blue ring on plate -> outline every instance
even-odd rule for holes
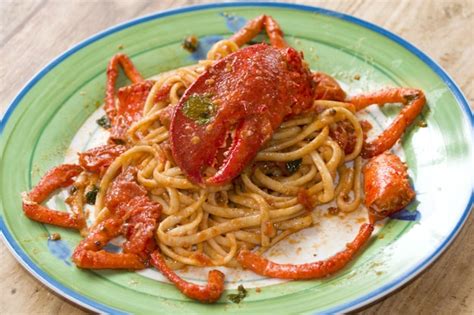
[[[14,99],[7,110],[0,124],[0,136],[3,131],[9,118],[18,104],[25,95],[42,77],[68,57],[81,49],[98,40],[111,34],[138,24],[172,15],[195,11],[218,8],[251,6],[285,8],[322,14],[344,20],[359,25],[382,35],[401,45],[415,55],[432,69],[446,84],[453,94],[471,123],[473,143],[474,143],[474,116],[465,97],[460,89],[448,74],[434,61],[420,50],[402,38],[376,25],[349,15],[321,8],[304,5],[274,2],[230,2],[220,4],[216,3],[192,6],[168,10],[138,18],[107,29],[81,42],[65,52],[51,62],[41,70],[31,79]],[[435,251],[422,262],[393,281],[366,295],[354,300],[325,311],[325,313],[335,313],[351,311],[368,304],[397,289],[412,279],[421,272],[441,254],[455,238],[471,212],[471,208],[474,203],[474,186],[471,196],[462,216],[451,233]],[[7,228],[2,218],[0,216],[0,229],[8,247],[20,263],[40,281],[54,291],[74,302],[82,306],[95,311],[118,314],[124,314],[120,311],[79,294],[53,279],[38,267],[18,245]]]

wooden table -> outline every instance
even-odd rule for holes
[[[168,8],[208,2],[188,0],[174,1],[101,1],[1,0],[0,8],[0,114],[4,113],[9,103],[27,81],[54,57],[78,42],[103,29],[133,18]],[[360,0],[356,1],[293,1],[318,6],[350,14],[386,28],[408,40],[427,53],[445,69],[459,85],[472,105],[474,100],[474,44],[474,12],[472,0],[458,1],[381,1]],[[474,216],[471,215],[463,229],[450,248],[428,271],[394,294],[360,311],[364,314],[409,313],[472,314],[474,310],[474,269],[472,265],[474,258]],[[56,313],[81,314],[85,311],[53,293],[28,273],[13,257],[0,241],[0,313]]]

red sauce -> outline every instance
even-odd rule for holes
[[[303,189],[300,189],[297,195],[297,199],[300,204],[304,206],[307,211],[312,211],[314,206],[313,205],[312,199],[310,195],[308,194],[307,190],[302,188]]]
[[[265,230],[264,231],[265,235],[269,236],[271,237],[275,235],[276,233],[275,229],[272,223],[270,222],[266,222],[265,226]]]
[[[200,262],[203,266],[211,266],[212,264],[212,262],[210,258],[206,255],[198,252],[198,253],[193,254],[193,258],[194,258]]]
[[[158,117],[158,118],[163,126],[164,125],[169,131],[171,120],[172,114],[175,106],[171,105],[169,105],[159,110]]]
[[[155,95],[154,102],[164,101],[168,99],[170,90],[171,89],[171,85],[164,85],[159,89]]]
[[[340,121],[330,126],[330,136],[333,140],[337,142],[340,147],[344,150],[345,154],[349,154],[354,151],[355,145],[357,140],[355,131],[352,125],[349,121],[343,120],[345,121]]]
[[[362,120],[361,122],[360,120],[361,127],[364,133],[366,133],[372,129],[373,127],[370,122],[366,120]]]

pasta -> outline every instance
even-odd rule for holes
[[[310,113],[296,117],[283,123],[266,147],[257,155],[256,162],[230,184],[220,187],[199,187],[188,180],[182,172],[165,153],[169,130],[160,121],[160,111],[177,104],[183,93],[212,62],[212,58],[221,58],[237,49],[236,45],[226,40],[216,43],[210,51],[207,60],[192,66],[177,69],[157,76],[145,103],[143,117],[131,126],[128,132],[131,148],[116,159],[102,178],[95,208],[98,214],[104,213],[104,196],[113,178],[124,168],[131,165],[138,167],[137,180],[150,194],[151,198],[162,206],[163,218],[156,231],[159,247],[170,261],[174,261],[176,266],[189,265],[197,266],[214,265],[237,266],[235,255],[241,247],[252,249],[257,246],[264,251],[285,237],[313,224],[312,214],[298,200],[304,194],[316,197],[316,204],[326,203],[336,200],[341,211],[353,211],[361,204],[360,184],[361,160],[359,156],[363,140],[362,128],[351,107],[344,103],[331,101],[314,101],[324,109],[320,114]],[[330,125],[341,120],[349,121],[356,132],[357,141],[353,152],[346,154],[329,134]],[[301,165],[293,174],[284,175],[281,166],[301,159]],[[156,94],[166,86],[171,86],[167,99],[155,103]],[[107,216],[99,215],[98,221],[104,220]],[[353,166],[346,166],[345,162],[352,162]],[[337,178],[344,178],[337,185]]]

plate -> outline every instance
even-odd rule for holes
[[[247,2],[203,5],[162,12],[134,20],[106,30],[90,38],[64,53],[44,68],[27,84],[13,101],[1,122],[0,163],[0,227],[4,241],[21,264],[43,283],[59,294],[84,307],[97,312],[134,313],[156,312],[251,313],[270,311],[277,313],[347,312],[372,302],[401,286],[425,269],[448,247],[469,215],[474,199],[473,189],[474,151],[473,115],[464,96],[452,79],[432,60],[408,42],[377,26],[350,16],[314,7],[279,3],[251,3]],[[80,239],[77,233],[36,223],[25,218],[21,211],[20,192],[29,190],[48,169],[64,161],[65,156],[71,155],[71,145],[76,134],[97,110],[104,97],[106,64],[111,56],[120,51],[128,54],[145,77],[192,63],[204,56],[207,48],[215,41],[228,36],[251,18],[263,13],[273,15],[281,25],[291,46],[305,52],[305,58],[312,68],[330,73],[352,91],[367,91],[386,86],[401,86],[418,87],[425,91],[429,105],[422,115],[427,124],[426,128],[414,126],[405,134],[399,150],[403,151],[418,199],[397,216],[382,225],[367,247],[350,266],[330,278],[316,281],[300,281],[264,284],[260,293],[250,287],[248,297],[240,304],[229,303],[225,296],[236,291],[230,288],[215,305],[202,305],[184,297],[170,284],[153,279],[152,274],[116,271],[80,271],[70,262],[70,253]],[[181,48],[183,37],[196,34],[201,40],[201,49],[191,55]],[[382,116],[375,115],[371,118],[383,126],[397,114],[396,107],[386,107]],[[47,241],[47,235],[59,231],[63,239],[57,242]],[[55,196],[52,202],[64,206],[60,198]],[[229,288],[235,287],[236,283],[228,283]]]

